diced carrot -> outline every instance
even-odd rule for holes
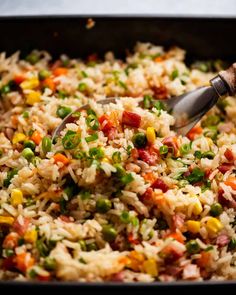
[[[11,122],[13,125],[17,125],[18,123],[18,116],[14,115],[12,115],[11,118]]]
[[[128,257],[124,256],[125,257],[121,257],[118,261],[120,263],[124,265],[127,265],[130,261],[130,259]]]
[[[16,75],[13,80],[14,80],[15,83],[19,85],[20,84],[25,80],[25,76],[21,75]]]
[[[183,244],[184,244],[184,236],[179,232],[175,232],[170,234],[169,234],[165,237],[168,238],[172,238]]]
[[[166,202],[166,200],[163,194],[161,193],[153,193],[153,201],[156,205],[160,206],[165,204]]]
[[[154,59],[155,62],[159,62],[163,61],[163,57],[159,56]]]
[[[142,175],[142,176],[145,180],[146,182],[153,183],[156,179],[153,173],[152,172],[148,172],[143,174]]]
[[[37,145],[39,145],[42,139],[42,137],[40,133],[36,130],[35,130],[31,136],[30,139]]]
[[[69,159],[64,155],[60,153],[58,153],[53,156],[55,164],[56,163],[60,162],[63,163],[65,165],[67,165],[69,163]]]
[[[42,84],[43,86],[48,88],[52,90],[54,92],[56,87],[55,83],[52,78],[48,77],[50,78],[45,78],[47,79],[43,80]]]
[[[4,248],[13,249],[18,246],[18,242],[20,237],[17,233],[13,232],[12,232],[8,234],[5,238],[2,245]]]
[[[57,77],[57,76],[66,75],[68,73],[68,69],[63,67],[59,67],[57,68],[53,71],[53,75]]]
[[[228,186],[229,186],[234,190],[236,190],[236,177],[230,177],[223,183]]]
[[[203,129],[199,126],[197,126],[193,127],[188,133],[187,136],[190,140],[194,140],[194,139],[196,135],[200,135],[202,133]]]
[[[14,261],[15,259],[16,268],[22,272],[25,273],[27,270],[28,269],[34,265],[35,261],[33,257],[32,257],[30,253],[25,252],[20,254],[19,254],[15,257]]]
[[[209,261],[211,256],[210,252],[202,251],[201,253],[201,257],[196,260],[198,261],[196,261],[198,266],[202,268],[205,268],[209,263]]]

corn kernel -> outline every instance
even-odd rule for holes
[[[212,217],[210,218],[209,218],[206,224],[206,228],[209,234],[217,234],[223,227],[222,223],[216,218]]]
[[[197,200],[197,201],[194,205],[193,209],[193,213],[196,215],[199,215],[203,210],[202,206],[199,200]]]
[[[0,216],[0,224],[3,224],[12,225],[14,221],[14,218],[13,217],[5,216]]]
[[[26,139],[26,135],[22,133],[15,133],[12,139],[12,143],[15,144],[19,142],[22,142]]]
[[[102,162],[109,163],[110,163],[109,159],[106,157],[105,156],[102,160]]]
[[[200,228],[200,223],[199,221],[189,220],[188,220],[186,224],[187,224],[187,230],[192,233],[194,233],[194,234],[199,232]]]
[[[145,261],[144,260],[143,267],[144,272],[154,277],[156,277],[158,274],[158,270],[156,261],[153,259],[149,259]]]
[[[152,144],[154,143],[156,138],[155,129],[152,127],[148,127],[146,131],[146,133],[147,141]]]
[[[14,206],[16,206],[23,203],[23,194],[21,190],[17,189],[13,189],[11,193],[11,204]]]
[[[40,100],[40,93],[36,91],[31,91],[30,93],[26,94],[26,103],[30,105],[34,105],[35,103],[40,102],[41,98]]]
[[[39,86],[39,80],[36,78],[33,78],[26,80],[21,83],[20,86],[23,90],[28,89],[34,89]]]
[[[34,229],[32,230],[30,230],[26,232],[24,236],[24,240],[29,243],[35,243],[37,239],[37,235],[38,235],[36,230]]]

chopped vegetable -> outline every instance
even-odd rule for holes
[[[123,211],[120,216],[120,218],[121,222],[126,224],[130,223],[130,216],[129,212],[125,211]]]
[[[200,251],[200,247],[196,240],[190,240],[190,241],[186,243],[186,248],[188,253],[191,254],[195,254],[199,252]]]
[[[205,173],[200,169],[196,167],[196,168],[193,169],[190,175],[185,178],[192,184],[196,183],[203,180],[205,175]]]
[[[100,159],[104,157],[104,152],[102,148],[100,147],[96,148],[90,148],[89,153],[90,157],[94,158],[95,159]]]
[[[73,131],[69,130],[68,130],[65,135],[62,139],[62,142],[64,149],[68,150],[76,148],[80,142],[81,141],[80,134],[77,133]]]
[[[13,189],[11,192],[11,204],[14,206],[18,206],[18,205],[23,203],[23,194],[21,190],[19,189]]]
[[[33,142],[35,141],[29,140],[25,141],[24,142],[24,148],[30,148],[33,152],[35,150],[36,146],[37,145]]]
[[[101,198],[97,200],[96,204],[96,208],[97,212],[105,214],[105,213],[111,209],[112,205],[111,201],[109,199],[105,199]]]
[[[159,151],[160,155],[164,155],[168,154],[169,148],[167,145],[162,145],[159,149]]]
[[[147,142],[147,138],[145,134],[140,132],[138,133],[137,133],[133,136],[132,140],[135,147],[138,148],[144,148],[146,146]]]
[[[10,216],[0,216],[0,225],[4,224],[7,225],[12,225],[14,221],[14,218]]]
[[[85,138],[85,141],[88,143],[94,141],[98,139],[98,134],[96,133],[93,134]]]
[[[46,136],[44,136],[42,140],[42,149],[45,154],[48,152],[50,152],[52,147],[52,142],[50,138]]]
[[[15,133],[12,139],[12,143],[15,144],[20,143],[18,142],[22,142],[26,139],[26,135],[22,133]]]
[[[53,158],[55,163],[60,163],[58,162],[65,164],[63,165],[67,165],[69,163],[69,159],[67,157],[60,153],[58,153],[54,155]]]
[[[42,139],[42,137],[40,133],[36,130],[35,130],[31,136],[30,139],[37,145],[39,145]]]
[[[217,234],[223,227],[222,223],[217,219],[213,217],[211,217],[207,220],[206,227],[206,228],[209,234]]]
[[[56,260],[54,258],[50,257],[46,257],[43,264],[44,268],[49,271],[52,271],[56,269]]]
[[[152,127],[148,127],[146,131],[146,136],[148,143],[153,144],[154,144],[154,143],[156,139],[156,133],[154,128]]]
[[[72,109],[69,107],[63,106],[59,106],[56,113],[58,117],[61,117],[59,118],[63,119],[72,112]]]
[[[111,242],[115,240],[118,233],[117,232],[115,228],[113,227],[111,226],[113,225],[104,225],[102,231],[104,239],[108,242]]]
[[[120,163],[121,161],[121,153],[118,151],[114,152],[112,155],[112,159],[113,163]]]
[[[59,67],[57,68],[53,71],[53,75],[57,77],[57,76],[66,75],[68,73],[68,69],[67,68]]]
[[[86,122],[87,126],[93,130],[98,130],[99,128],[99,122],[96,116],[97,115],[91,114],[86,118]]]
[[[30,54],[26,56],[25,60],[30,63],[30,64],[35,65],[39,60],[40,59],[39,54],[38,54],[34,52],[30,53]]]
[[[179,75],[179,73],[178,69],[177,69],[173,70],[173,72],[171,73],[171,77],[170,77],[172,81],[176,79]]]
[[[210,214],[214,217],[216,217],[220,215],[223,211],[222,205],[219,203],[215,203],[211,205]]]
[[[3,183],[4,187],[8,187],[10,184],[12,179],[16,174],[17,176],[18,171],[17,169],[13,169],[7,172],[7,177],[8,178],[4,179]]]
[[[50,76],[50,72],[47,70],[41,70],[40,72],[39,70],[38,76],[39,80],[44,80]]]
[[[188,231],[194,234],[199,233],[200,229],[200,222],[198,221],[192,220],[188,220],[187,223],[187,227]]]
[[[180,148],[180,153],[183,155],[185,155],[189,153],[191,149],[191,143],[189,144],[183,144]]]
[[[87,84],[83,82],[81,82],[78,86],[78,90],[81,92],[85,92],[83,91],[87,90]]]
[[[24,148],[24,149],[21,154],[22,154],[22,155],[25,159],[29,161],[32,160],[33,156],[34,158],[34,152],[29,148]]]
[[[36,91],[32,91],[26,94],[26,102],[27,104],[32,106],[36,103],[40,102],[41,98],[41,96],[40,92]]]

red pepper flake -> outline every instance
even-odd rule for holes
[[[141,116],[137,114],[131,112],[125,111],[124,110],[122,117],[122,123],[128,126],[134,127],[135,128],[139,128],[141,123]]]

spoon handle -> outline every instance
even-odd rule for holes
[[[219,75],[224,81],[227,85],[228,86],[229,94],[233,96],[234,95],[236,94],[236,63],[234,63],[226,70],[220,72]]]

